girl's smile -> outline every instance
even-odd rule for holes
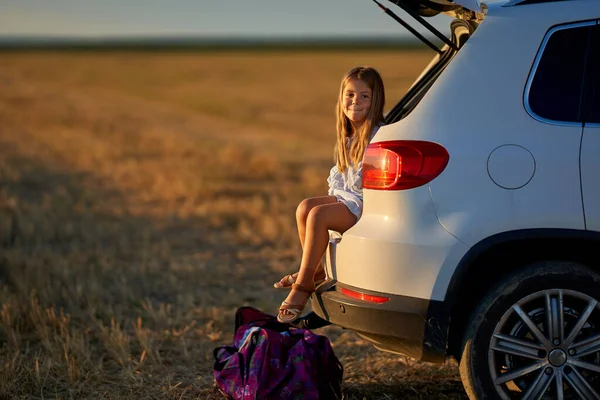
[[[343,110],[345,115],[351,122],[354,128],[360,127],[365,120],[371,108],[372,91],[366,83],[358,79],[351,79],[344,88],[342,102],[343,100]]]

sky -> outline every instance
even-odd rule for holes
[[[0,0],[0,36],[29,36],[108,37],[173,36],[191,35],[212,38],[221,38],[247,36],[276,38],[333,36],[337,37],[360,36],[398,36],[404,38],[413,38],[410,33],[386,14],[372,0]],[[399,8],[386,0],[379,0],[422,33],[428,32]],[[429,22],[446,34],[449,30],[450,18],[442,15],[430,18]]]

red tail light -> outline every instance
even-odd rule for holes
[[[346,288],[342,288],[341,291],[344,295],[361,300],[375,303],[380,304],[385,303],[391,299],[388,297],[384,297],[371,295],[354,291]]]
[[[415,188],[424,185],[438,176],[445,168],[449,159],[449,155],[445,148],[438,144],[424,141],[399,140],[401,141],[389,141],[370,144],[366,149],[363,164],[363,188],[367,189],[390,190],[402,190]]]

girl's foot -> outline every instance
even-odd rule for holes
[[[314,291],[314,286],[312,289],[296,283],[293,283],[291,292],[290,292],[279,308],[277,318],[278,321],[284,323],[290,323],[297,319],[301,315],[309,300],[311,295]]]
[[[279,289],[290,289],[296,281],[298,272],[284,276],[280,281],[274,283],[274,288]],[[326,275],[324,269],[319,269],[315,275],[315,279],[314,284],[316,288],[318,286],[326,280]]]

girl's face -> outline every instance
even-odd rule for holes
[[[372,91],[364,81],[357,79],[350,79],[345,86],[342,95],[342,103],[343,111],[346,116],[351,122],[354,128],[357,128],[361,126],[365,120],[371,107],[372,95]]]

